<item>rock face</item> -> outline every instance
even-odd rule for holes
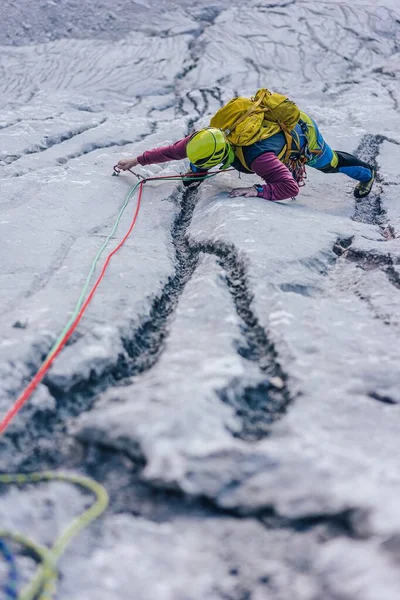
[[[110,492],[108,513],[73,540],[60,562],[59,599],[204,600],[396,600],[400,597],[399,550],[400,525],[398,447],[400,428],[400,240],[399,164],[400,158],[400,10],[396,0],[366,6],[363,1],[289,2],[217,2],[127,2],[27,2],[6,0],[1,4],[0,157],[2,188],[0,212],[2,270],[0,276],[0,410],[3,415],[38,368],[72,314],[95,256],[109,235],[126,195],[135,182],[131,174],[110,177],[117,160],[175,140],[207,122],[220,105],[236,94],[251,95],[260,86],[286,93],[315,119],[333,148],[354,152],[377,167],[378,179],[369,198],[355,202],[351,179],[308,170],[308,183],[295,201],[272,203],[256,198],[228,198],[230,188],[253,184],[258,179],[225,172],[192,191],[175,182],[146,183],[138,224],[122,249],[116,254],[80,326],[40,386],[0,440],[1,471],[69,470],[93,477]],[[65,482],[2,488],[0,507],[0,528],[22,533],[38,543],[51,545],[63,527],[86,508],[87,496]],[[132,198],[96,269],[127,231],[136,205]],[[32,579],[35,563],[11,543],[21,585]],[[188,164],[168,163],[139,169],[144,176],[184,173]],[[0,583],[7,579],[8,565],[0,558]]]

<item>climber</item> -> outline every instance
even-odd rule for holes
[[[244,173],[254,173],[264,180],[264,184],[238,188],[231,191],[230,196],[260,197],[268,200],[277,201],[295,197],[299,192],[299,184],[304,186],[305,166],[309,166],[325,173],[342,173],[359,182],[353,192],[356,198],[363,198],[370,193],[375,177],[375,168],[349,153],[331,149],[322,136],[315,121],[284,96],[260,89],[254,98],[234,98],[217,112],[210,122],[210,126],[195,132],[171,145],[146,151],[137,157],[120,159],[116,168],[123,170],[131,169],[138,164],[142,166],[189,158],[191,168],[186,185],[198,185],[200,177],[213,167],[220,165],[220,169],[226,169],[230,166]],[[189,177],[196,177],[197,181],[190,182]]]

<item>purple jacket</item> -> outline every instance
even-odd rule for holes
[[[268,200],[277,201],[295,197],[299,192],[299,186],[288,169],[276,156],[273,152],[265,152],[256,158],[251,165],[251,170],[265,181],[262,192],[257,195]],[[180,160],[186,158],[186,146],[191,136],[190,135],[171,145],[146,151],[141,155],[136,158],[141,166],[166,162],[173,160]]]

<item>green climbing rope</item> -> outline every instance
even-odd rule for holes
[[[102,486],[92,479],[82,476],[69,474],[48,472],[28,474],[0,474],[0,483],[7,484],[20,484],[37,483],[45,481],[60,481],[72,483],[92,492],[96,498],[95,502],[85,511],[71,522],[60,535],[50,549],[33,542],[21,534],[15,534],[5,531],[0,531],[0,537],[11,539],[32,551],[41,563],[32,581],[24,588],[17,600],[34,600],[37,596],[39,600],[49,600],[54,596],[56,589],[57,565],[66,548],[73,538],[106,510],[109,501],[107,492]]]

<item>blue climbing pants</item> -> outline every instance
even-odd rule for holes
[[[342,173],[358,181],[364,182],[370,180],[373,175],[370,165],[359,159],[355,155],[340,151],[335,151],[327,144],[319,130],[317,125],[313,119],[301,111],[301,119],[305,124],[306,128],[299,137],[300,147],[303,147],[301,136],[305,135],[311,155],[310,159],[306,165],[326,173]],[[295,130],[298,131],[298,125]]]

